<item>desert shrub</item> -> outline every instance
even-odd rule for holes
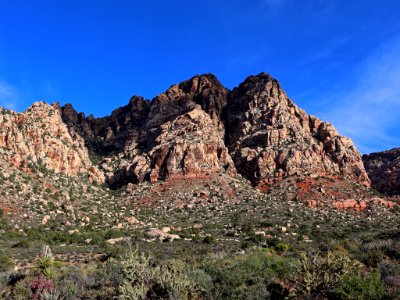
[[[320,294],[325,295],[332,290],[335,285],[346,276],[359,270],[362,265],[357,261],[352,260],[342,253],[334,253],[329,251],[326,256],[321,256],[317,253],[301,253],[301,256],[298,262],[298,278],[297,287],[299,293],[308,295],[313,294]]]
[[[61,266],[58,271],[55,282],[56,290],[60,292],[60,298],[63,299],[113,299],[116,295],[117,286],[121,283],[121,277],[122,275],[119,262],[113,259],[111,259],[103,263],[97,264],[92,263],[82,266]]]
[[[50,278],[54,277],[55,267],[57,265],[53,259],[49,257],[38,257],[35,262],[35,274],[44,276],[45,277]]]
[[[184,263],[180,261],[173,260],[161,265],[156,265],[151,258],[135,250],[128,253],[121,262],[123,279],[118,289],[120,299],[196,299],[196,295],[200,294],[199,288],[189,278],[186,274],[186,267]]]
[[[28,284],[32,292],[32,296],[30,297],[33,299],[42,299],[41,294],[47,291],[48,292],[54,289],[54,285],[53,281],[43,276],[36,276],[34,277],[29,279]]]
[[[381,279],[379,271],[375,270],[369,274],[361,274],[360,272],[355,274],[350,274],[341,279],[338,283],[333,292],[334,298],[339,300],[350,299],[364,300],[372,299],[376,300],[383,299],[385,293],[385,289]]]
[[[55,277],[56,272],[58,267],[59,267],[59,262],[55,261],[53,258],[50,247],[46,245],[42,248],[41,254],[40,254],[35,261],[33,274],[39,276],[43,276],[47,278],[51,278]]]
[[[247,249],[254,245],[254,244],[251,240],[245,239],[247,240],[243,240],[241,243],[241,249]]]
[[[203,242],[203,243],[208,244],[213,244],[217,241],[216,240],[215,236],[212,235],[208,235],[204,237]]]
[[[13,248],[29,248],[29,241],[26,239],[22,239],[20,240],[11,247]]]
[[[359,257],[360,261],[366,265],[366,266],[376,268],[384,258],[384,254],[379,250],[371,250],[369,251],[368,251],[361,253]]]
[[[0,272],[5,272],[10,270],[14,267],[15,263],[10,257],[4,254],[0,254]]]
[[[245,255],[238,256],[221,259],[208,259],[203,262],[203,269],[211,276],[213,283],[212,295],[217,299],[246,299],[247,297],[257,299],[269,299],[270,295],[268,288],[270,281],[276,278],[282,278],[288,276],[291,272],[291,267],[289,261],[285,258],[277,256],[268,256],[263,252],[251,252]]]
[[[192,269],[194,270],[189,270],[187,273],[188,278],[193,282],[195,283],[197,287],[200,292],[206,295],[210,295],[211,291],[213,287],[213,281],[210,275],[205,272],[204,270],[200,269]]]
[[[288,250],[289,250],[289,245],[285,243],[279,243],[275,246],[275,250],[280,252],[284,252]]]
[[[274,281],[273,281],[269,283],[267,287],[267,292],[268,290],[271,299],[275,299],[277,300],[282,299],[286,299],[289,295],[289,291],[285,288],[279,283]]]
[[[385,285],[389,294],[395,296],[395,295],[399,295],[400,291],[400,264],[394,261],[384,261],[386,262],[382,262],[379,266],[380,270],[381,278]]]
[[[251,219],[247,219],[242,225],[242,230],[246,235],[250,235],[253,234],[254,230],[254,225],[252,220]]]
[[[29,285],[28,286],[28,281],[26,278],[25,280],[21,280],[17,282],[14,286],[12,290],[12,299],[17,300],[24,300],[29,299],[31,298],[33,294],[31,289]]]

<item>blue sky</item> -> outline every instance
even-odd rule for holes
[[[126,104],[132,95],[140,95],[151,98],[176,83],[201,73],[214,73],[226,87],[233,88],[249,75],[265,71],[278,79],[291,99],[308,112],[333,123],[341,133],[352,138],[361,152],[366,153],[400,146],[400,2],[393,0],[372,1],[368,0],[301,0],[157,1],[88,0],[82,1],[10,1],[0,0],[0,105],[21,111],[37,100],[49,102],[59,101],[63,104],[70,102],[79,110],[99,116],[107,115],[115,108]]]

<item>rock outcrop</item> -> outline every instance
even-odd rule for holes
[[[299,176],[340,175],[368,186],[370,182],[366,173],[359,153],[349,138],[341,137],[332,125],[307,114],[296,106],[286,95],[277,80],[264,73],[257,76],[250,76],[229,94],[226,113],[227,144],[238,171],[257,185],[270,184],[276,180],[289,176]]]
[[[7,162],[11,161],[16,167],[28,169],[33,164],[42,165],[48,169],[58,173],[62,173],[68,175],[76,175],[79,173],[89,173],[90,179],[100,182],[104,182],[104,175],[94,166],[92,166],[87,150],[84,145],[84,140],[78,135],[73,138],[69,133],[68,129],[62,120],[59,108],[57,104],[51,106],[43,102],[36,102],[23,113],[17,113],[0,107],[0,158]]]
[[[363,159],[365,167],[371,181],[372,187],[380,192],[391,195],[400,195],[400,148],[396,148],[390,150],[374,153],[367,155],[363,155]]]
[[[200,105],[196,105],[191,111],[177,117],[172,121],[166,122],[160,126],[160,133],[154,141],[154,145],[150,151],[133,157],[131,163],[110,177],[110,182],[117,184],[121,182],[124,178],[133,179],[137,182],[141,182],[147,179],[154,182],[160,179],[172,179],[178,177],[184,177],[191,178],[203,175],[208,175],[214,173],[226,173],[230,175],[236,175],[236,170],[233,162],[224,143],[224,131],[215,124],[211,118],[211,116],[201,109]]]

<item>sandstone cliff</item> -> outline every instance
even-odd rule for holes
[[[56,173],[62,173],[68,175],[76,175],[79,173],[89,173],[90,178],[99,182],[104,181],[104,176],[98,169],[91,164],[86,147],[84,145],[84,141],[80,136],[71,137],[67,127],[62,120],[58,105],[51,106],[43,102],[36,102],[23,113],[17,113],[0,107],[0,157],[3,161],[7,162],[11,161],[16,167],[28,169],[32,163],[42,165]]]

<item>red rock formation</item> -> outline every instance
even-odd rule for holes
[[[365,201],[357,201],[353,199],[345,199],[347,200],[334,201],[332,202],[332,206],[338,209],[353,209],[357,211],[361,211],[364,210],[367,206],[367,202]]]

